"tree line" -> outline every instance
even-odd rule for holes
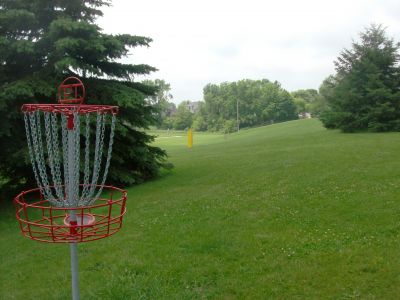
[[[148,99],[158,110],[157,116],[159,128],[183,130],[189,128],[199,131],[220,131],[228,133],[242,128],[265,125],[280,122],[297,119],[308,114],[318,115],[321,111],[322,101],[318,91],[313,89],[304,89],[295,91],[291,93],[284,89],[279,82],[266,79],[256,80],[245,79],[235,82],[224,82],[220,84],[207,84],[203,90],[203,101],[194,102],[190,101],[183,101],[177,107],[171,102],[170,85],[161,80],[145,81],[159,88],[159,94]],[[192,104],[196,104],[196,110],[190,109]]]
[[[234,82],[227,82],[219,84],[209,84],[203,89],[204,99],[204,104],[201,108],[195,121],[196,129],[203,130],[220,131],[232,131],[237,127],[248,127],[290,120],[297,119],[296,107],[289,92],[283,89],[278,82],[271,82],[267,79],[259,80],[251,80],[247,79]]]
[[[188,101],[184,101],[176,108],[174,104],[169,104],[168,113],[163,113],[158,120],[161,128],[185,129],[191,127],[197,130],[232,132],[239,128],[256,126],[291,120],[310,115],[319,118],[327,129],[339,129],[345,132],[366,131],[400,131],[400,68],[399,43],[388,37],[385,28],[381,25],[373,24],[360,33],[359,41],[353,41],[351,49],[344,49],[334,62],[336,73],[325,78],[318,89],[302,89],[289,93],[276,81],[272,82],[266,79],[256,80],[245,79],[234,82],[226,82],[219,84],[210,83],[205,86],[203,92],[203,99],[196,112],[191,112],[188,108]]]

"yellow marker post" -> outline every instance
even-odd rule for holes
[[[190,150],[193,146],[193,132],[191,128],[189,128],[188,131],[188,148],[190,148]]]

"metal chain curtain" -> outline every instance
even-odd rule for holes
[[[34,175],[38,186],[45,197],[53,205],[59,207],[78,207],[92,205],[101,195],[103,186],[106,180],[110,163],[115,129],[116,116],[98,112],[94,119],[90,114],[80,115],[77,111],[73,112],[74,123],[73,134],[69,136],[67,125],[67,116],[62,113],[60,118],[58,113],[37,110],[32,112],[24,112],[24,117],[29,153]],[[83,167],[83,183],[80,182],[81,150],[81,139],[84,146],[84,153],[82,161]],[[74,154],[73,165],[69,167],[68,148],[73,144]],[[95,122],[96,133],[91,142],[90,129],[91,122]],[[90,150],[93,142],[94,149],[93,167],[90,169]],[[66,195],[71,178],[73,188],[70,195]],[[103,149],[107,152],[104,166],[102,169]],[[104,149],[106,132],[108,132],[108,148]],[[69,170],[73,170],[74,176],[68,177]],[[105,130],[108,123],[110,123],[109,129]],[[81,128],[83,133],[81,138]]]

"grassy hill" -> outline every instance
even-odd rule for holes
[[[158,180],[129,189],[128,211],[121,232],[105,240],[79,245],[81,295],[83,299],[263,299],[267,298],[290,299],[397,299],[400,292],[399,230],[400,226],[400,162],[399,157],[400,133],[372,134],[345,134],[324,129],[317,120],[301,120],[242,131],[228,136],[195,133],[193,149],[186,149],[186,136],[182,133],[161,133],[155,143],[166,149],[175,168]],[[0,213],[0,299],[66,299],[70,296],[69,247],[65,245],[46,245],[22,238],[11,209]]]

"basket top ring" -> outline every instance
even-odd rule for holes
[[[118,113],[118,106],[106,105],[92,105],[84,104],[86,93],[85,87],[80,79],[76,77],[68,77],[59,85],[57,95],[58,103],[44,104],[23,104],[21,110],[25,113],[38,111],[56,113],[68,115],[76,113],[80,114],[99,113],[105,114],[109,113],[115,115]]]
[[[32,112],[39,111],[57,113],[68,115],[75,113],[82,114],[86,114],[93,113],[97,112],[102,113],[118,114],[119,109],[118,106],[106,105],[99,105],[77,104],[24,104],[21,108],[22,112]]]

